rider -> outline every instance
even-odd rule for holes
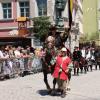
[[[61,32],[57,32],[57,30],[55,26],[51,26],[50,31],[48,34],[48,35],[45,42],[46,44],[50,43],[54,44],[54,45],[58,50],[61,46],[61,49],[63,45],[64,47],[64,42],[65,42],[67,38],[65,34],[61,34]]]

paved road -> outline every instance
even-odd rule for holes
[[[32,75],[21,78],[23,77],[21,77],[14,79],[3,81],[0,82],[0,100],[60,100],[63,99],[59,96],[53,96],[47,95],[46,90],[45,85],[43,81],[43,77],[42,73],[40,73],[38,74]],[[71,82],[71,90],[68,94],[64,100],[100,100],[100,71],[98,70],[99,71],[88,72],[88,74],[83,74],[79,76],[73,76]],[[52,87],[52,78],[49,74],[49,80]]]

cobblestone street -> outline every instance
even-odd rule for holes
[[[21,77],[14,79],[3,81],[0,82],[0,100],[61,100],[62,98],[59,96],[53,96],[47,95],[45,89],[46,91],[45,85],[43,81],[43,77],[42,73],[38,73],[40,74],[30,75],[25,77]],[[71,90],[66,97],[66,98],[63,99],[67,100],[100,100],[100,72],[99,70],[95,71],[95,70],[92,72],[88,72],[88,74],[82,74],[79,76],[72,76],[71,85]],[[49,74],[49,80],[52,87],[52,78]]]

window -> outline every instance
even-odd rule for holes
[[[40,16],[47,15],[47,0],[37,0],[38,10],[38,15]]]
[[[29,2],[27,1],[23,2],[19,2],[20,8],[20,16],[23,17],[29,17],[30,14],[28,13],[30,12],[29,9]]]
[[[12,14],[11,3],[4,3],[2,4],[3,12],[3,18],[6,19],[12,18]]]

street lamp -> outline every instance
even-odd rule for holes
[[[55,4],[56,16],[56,26],[59,32],[60,31],[64,31],[64,18],[62,16],[62,12],[64,11],[66,3],[67,0],[55,0]]]

